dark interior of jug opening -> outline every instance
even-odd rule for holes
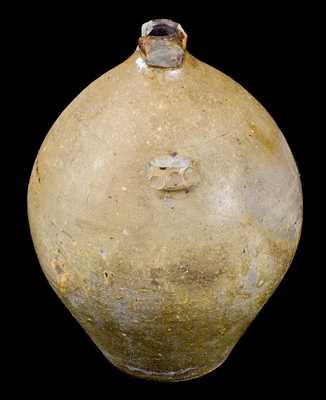
[[[151,36],[165,36],[172,35],[176,33],[176,28],[174,27],[172,27],[166,24],[159,24],[155,26],[152,29],[149,34]]]

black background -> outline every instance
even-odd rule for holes
[[[12,286],[10,301],[12,322],[8,333],[13,342],[10,346],[10,374],[12,390],[20,390],[24,393],[45,395],[52,392],[82,394],[89,390],[97,398],[102,394],[112,398],[112,388],[118,388],[122,392],[132,387],[134,395],[157,394],[163,390],[188,395],[196,388],[214,388],[216,396],[229,394],[232,398],[236,391],[244,396],[259,397],[274,391],[281,394],[288,388],[293,394],[307,388],[312,392],[318,385],[318,370],[316,360],[320,345],[315,337],[316,316],[313,278],[311,272],[314,262],[308,252],[307,232],[309,228],[308,191],[309,182],[305,151],[309,122],[306,117],[309,87],[311,83],[308,70],[315,57],[307,27],[314,24],[315,14],[298,5],[289,11],[270,3],[250,8],[232,4],[228,9],[203,3],[175,13],[175,5],[157,7],[155,11],[140,3],[133,10],[126,2],[119,11],[108,2],[105,7],[97,5],[83,7],[79,4],[72,9],[52,3],[35,7],[25,6],[13,11],[13,29],[19,33],[12,38],[10,49],[14,82],[12,107],[15,115],[11,122],[18,134],[15,150],[15,163],[11,167],[15,175],[12,202],[14,206],[14,265],[11,270],[15,284],[14,296]],[[62,111],[86,86],[103,73],[125,60],[135,50],[142,23],[156,17],[171,18],[181,23],[188,36],[188,50],[199,59],[223,71],[241,84],[262,103],[272,115],[283,132],[291,148],[301,173],[304,195],[305,215],[302,239],[291,268],[275,293],[244,335],[227,360],[219,369],[197,380],[174,384],[159,384],[132,378],[114,368],[97,349],[50,288],[39,266],[29,233],[26,209],[26,196],[28,180],[36,154],[48,130]]]

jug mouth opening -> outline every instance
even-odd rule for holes
[[[168,19],[157,19],[146,22],[142,25],[141,36],[138,41],[141,54],[146,64],[151,67],[170,68],[178,68],[182,66],[187,40],[187,35],[179,23]]]
[[[176,33],[176,28],[174,28],[164,24],[158,24],[150,31],[149,35],[152,36],[164,36],[171,35]]]
[[[155,19],[157,20],[152,20],[142,25],[142,36],[157,36],[161,37],[174,35],[177,34],[179,24],[171,20],[165,19]]]

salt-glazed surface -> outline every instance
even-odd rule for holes
[[[178,24],[166,19],[145,24],[137,49],[124,63],[106,73],[86,88],[66,109],[54,124],[41,147],[33,168],[28,193],[28,213],[34,245],[46,277],[57,294],[107,358],[120,369],[143,378],[172,381],[196,378],[216,368],[225,360],[243,333],[274,291],[290,265],[299,241],[302,218],[302,192],[297,167],[281,131],[268,113],[245,89],[221,72],[196,59],[185,50],[187,35]]]

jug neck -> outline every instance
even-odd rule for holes
[[[155,19],[143,24],[141,32],[141,36],[138,41],[140,53],[146,64],[151,67],[164,68],[180,68],[183,63],[186,47],[187,39],[187,35],[180,24],[168,19]]]

